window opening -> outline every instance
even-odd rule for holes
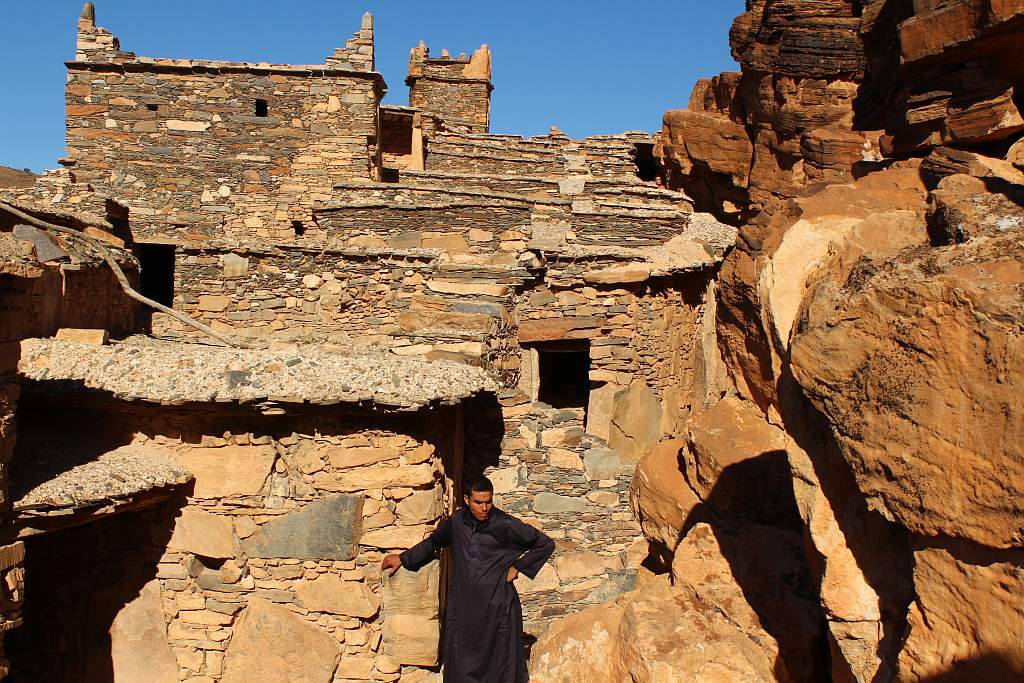
[[[300,236],[304,235],[306,230],[304,225],[302,221],[297,220],[293,220],[291,223],[295,236]]]
[[[551,344],[537,347],[539,370],[539,382],[538,399],[556,408],[587,408],[589,399],[590,383],[589,377],[590,363],[589,346],[574,345]]]
[[[268,101],[263,99],[257,99],[255,102],[255,116],[260,117],[268,117]]]
[[[140,264],[140,290],[142,294],[168,307],[173,306],[174,298],[175,245],[155,244],[138,244],[136,251]]]
[[[147,111],[148,110],[152,112],[157,112],[159,107],[159,105],[154,103],[150,103],[146,104]]]

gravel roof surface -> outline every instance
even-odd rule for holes
[[[15,512],[23,511],[88,507],[127,498],[157,488],[186,483],[193,477],[170,459],[130,446],[121,447],[93,458],[63,444],[32,444],[24,445],[19,443],[12,465],[11,493]]]
[[[145,337],[135,337],[106,347],[55,339],[31,339],[23,341],[19,372],[34,380],[78,380],[86,387],[108,391],[120,398],[166,403],[203,402],[245,402],[272,401],[284,403],[344,403],[369,402],[400,408],[415,408],[440,400],[460,400],[497,387],[481,368],[446,361],[430,361],[333,347],[301,346],[287,350],[233,349],[208,345],[162,341]]]

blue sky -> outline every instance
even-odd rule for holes
[[[434,2],[314,0],[230,2],[211,0],[96,0],[97,23],[119,36],[122,48],[151,57],[201,58],[274,63],[318,63],[357,30],[364,10],[375,15],[377,67],[389,84],[386,102],[407,103],[406,73],[409,50],[422,38],[435,56],[445,47],[453,54],[469,53],[486,41],[493,52],[495,90],[492,97],[492,132],[538,135],[554,124],[573,137],[633,130],[657,131],[664,109],[685,107],[695,79],[738,68],[728,52],[728,29],[733,18],[745,9],[743,0],[582,1]],[[64,61],[73,57],[76,20],[84,3],[79,0],[5,0],[0,35],[0,87],[5,96],[0,111],[0,165],[37,170],[54,166],[64,151]]]

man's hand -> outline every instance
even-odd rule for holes
[[[507,582],[511,583],[519,576],[519,571],[516,567],[512,566],[508,572],[507,578]]]
[[[388,574],[389,578],[394,575],[402,565],[399,556],[396,554],[389,554],[383,558],[381,566],[382,571],[391,570]]]

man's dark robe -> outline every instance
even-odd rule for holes
[[[554,543],[547,535],[494,507],[485,522],[479,522],[463,507],[442,523],[428,538],[399,556],[405,569],[416,571],[434,559],[442,548],[451,546],[452,576],[446,612],[444,654],[444,679],[446,683],[524,683],[527,679],[522,632],[522,608],[516,589],[507,579],[508,570],[513,566],[532,580],[554,551]]]

